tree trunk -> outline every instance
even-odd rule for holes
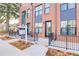
[[[10,34],[9,33],[9,21],[10,17],[9,19],[9,14],[7,14],[6,25],[6,33]]]
[[[7,10],[6,21],[6,33],[9,34],[9,21],[10,17],[9,10],[9,5],[7,5]]]

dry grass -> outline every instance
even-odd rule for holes
[[[11,40],[12,38],[8,36],[0,36],[0,39],[5,40]]]
[[[54,49],[49,48],[47,52],[46,56],[79,56],[79,54],[78,54],[67,52],[62,51]]]
[[[32,45],[34,45],[32,43],[20,40],[15,42],[9,43],[12,45],[21,50],[23,50],[31,46]]]

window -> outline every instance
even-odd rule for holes
[[[42,5],[40,5],[38,10],[41,10],[42,9]]]
[[[22,14],[22,26],[25,26],[26,22],[26,11],[23,11]]]
[[[75,20],[69,20],[68,23],[68,35],[75,35],[76,33],[75,29],[76,31],[76,25]]]
[[[38,16],[38,12],[36,10],[36,16]]]
[[[45,3],[45,13],[49,13],[50,11],[50,4],[49,3]]]
[[[61,35],[66,35],[67,33],[67,21],[61,21]]]
[[[36,33],[41,33],[42,31],[42,5],[38,5],[40,6],[37,6],[35,11],[36,13],[36,24],[35,25],[36,29]]]
[[[37,7],[36,8],[36,16],[42,15],[42,5],[41,5]]]
[[[73,3],[62,3],[61,6],[61,11],[67,10],[70,9],[75,8],[75,5],[77,4]]]
[[[62,5],[61,3],[61,11],[67,10],[67,3],[63,3]]]
[[[42,15],[42,10],[39,10],[39,15]]]
[[[75,7],[75,3],[69,3],[68,5],[68,9],[76,8]]]
[[[41,33],[42,31],[42,27],[36,27],[36,33]]]
[[[30,15],[30,9],[28,9],[27,12],[27,17],[31,16]]]
[[[30,23],[27,23],[27,33],[29,34],[31,31]]]
[[[38,7],[36,7],[36,16],[38,16]]]
[[[75,26],[76,22],[75,20],[76,16],[75,18],[76,14],[75,9],[76,11],[75,5],[77,4],[73,3],[64,3],[62,4],[61,5],[61,10],[60,14],[61,18],[60,16],[61,21],[61,25],[60,28],[61,26],[61,31],[60,31],[62,35],[76,35],[76,24]],[[62,13],[62,11],[63,11],[63,12]],[[70,17],[69,18],[69,16],[70,16]]]
[[[61,21],[61,35],[76,35],[76,24],[75,20],[71,20],[67,21]]]
[[[38,14],[41,15],[42,15],[42,5],[41,5],[37,8],[40,8],[38,10]]]
[[[38,33],[42,32],[42,23],[36,23],[36,33]]]

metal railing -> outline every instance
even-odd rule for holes
[[[48,44],[55,47],[63,48],[73,50],[79,51],[79,36],[64,36],[58,35],[56,40],[54,40],[54,33],[50,33],[49,36],[49,43]]]

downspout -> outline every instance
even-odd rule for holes
[[[57,38],[57,4],[55,2],[55,41]]]
[[[33,3],[31,3],[32,9],[32,37],[33,35]]]

